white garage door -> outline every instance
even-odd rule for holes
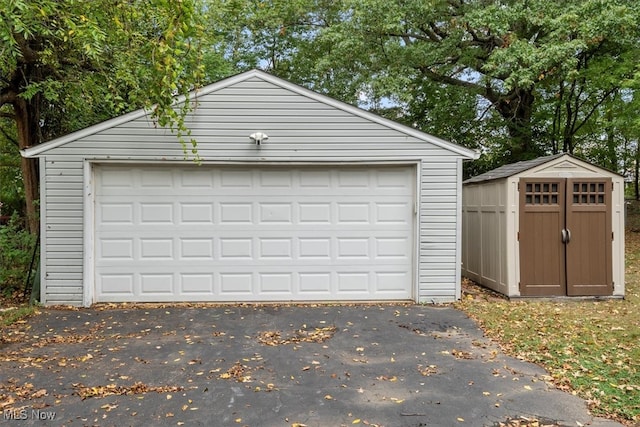
[[[97,301],[287,301],[411,299],[413,295],[413,248],[415,168],[405,166],[351,167],[226,167],[120,166],[102,165],[95,168],[95,272]]]

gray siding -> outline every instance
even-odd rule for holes
[[[44,302],[49,305],[66,304],[78,305],[82,303],[83,265],[83,198],[83,159],[71,159],[67,161],[45,160],[42,197],[44,201],[42,238],[43,248],[43,282]]]
[[[456,298],[459,281],[459,257],[457,239],[459,198],[458,161],[462,156],[447,149],[295,92],[255,77],[199,97],[197,108],[186,121],[198,143],[199,154],[204,163],[248,162],[420,162],[418,211],[420,223],[418,279],[419,283],[418,300],[422,302],[452,301]],[[164,129],[156,128],[148,117],[140,117],[130,121],[52,148],[45,153],[45,172],[42,184],[47,207],[43,211],[44,237],[43,272],[44,300],[46,304],[68,304],[79,305],[83,303],[84,218],[83,209],[85,197],[83,178],[85,161],[135,161],[166,162],[170,164],[190,164],[173,134]],[[250,142],[249,135],[257,131],[268,133],[269,139],[260,149]]]

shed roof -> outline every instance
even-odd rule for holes
[[[468,179],[463,182],[463,184],[477,183],[510,177],[538,166],[550,161],[566,155],[575,158],[573,155],[566,153],[560,153],[552,155],[545,156],[530,160],[522,161],[510,164],[504,165],[492,170]]]
[[[385,118],[359,108],[305,88],[262,71],[254,69],[237,75],[232,76],[194,91],[187,97],[182,96],[176,98],[175,104],[180,104],[188,101],[252,79],[257,78],[313,100],[362,118],[450,151],[467,159],[477,159],[480,155],[475,151]],[[150,114],[149,110],[141,109],[111,119],[41,144],[20,151],[23,157],[38,157],[44,155],[50,150],[85,137],[96,134],[109,129],[140,118]]]

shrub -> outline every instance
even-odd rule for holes
[[[20,217],[14,213],[11,217],[6,225],[0,227],[0,291],[5,297],[9,297],[24,289],[30,266],[37,237],[29,233]],[[31,271],[32,278],[36,271]],[[38,266],[34,263],[33,267],[34,269]]]

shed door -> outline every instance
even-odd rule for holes
[[[564,227],[565,219],[565,179],[540,179],[534,180],[520,179],[520,230],[519,234],[520,250],[520,285],[522,295],[533,296],[566,295],[566,287],[565,248],[560,236],[561,231]]]
[[[520,179],[520,288],[523,296],[551,296],[610,295],[612,290],[611,180],[607,178],[585,179],[544,178],[544,179]]]
[[[613,290],[612,269],[612,228],[611,197],[612,185],[610,179],[568,179],[567,184],[566,221],[566,228],[570,234],[566,245],[567,273],[567,294],[571,296],[602,295],[611,295]]]
[[[411,299],[413,292],[415,166],[300,166],[296,167],[202,166],[198,167],[101,165],[96,167],[95,232],[95,260],[96,300],[101,301],[248,301],[373,300]]]

